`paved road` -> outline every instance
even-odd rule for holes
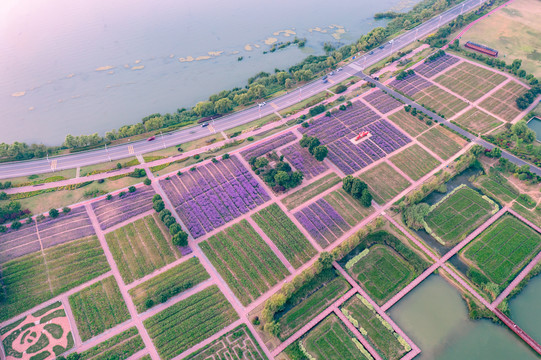
[[[485,0],[467,0],[462,3],[436,17],[397,37],[393,41],[357,59],[352,63],[344,67],[342,71],[335,74],[327,84],[317,80],[306,85],[301,88],[290,93],[269,101],[276,106],[269,104],[260,108],[256,106],[220,119],[215,121],[214,126],[217,132],[229,129],[246,123],[292,105],[330,87],[335,83],[342,81],[358,71],[374,64],[418,39],[431,33],[441,26],[451,21],[459,15],[480,5]],[[47,159],[34,160],[0,164],[0,179],[50,172],[52,165],[57,170],[68,169],[121,159],[126,157],[153,151],[176,145],[210,135],[210,129],[194,126],[166,135],[157,137],[155,141],[149,142],[144,140],[121,145],[112,148],[95,150]]]
[[[466,137],[472,141],[490,150],[496,146],[466,131],[447,120],[427,109],[380,82],[373,79],[359,70],[356,75],[367,81],[368,81],[376,85],[380,89],[385,91],[405,103],[430,116],[434,119],[441,123],[443,123],[451,129]],[[539,167],[532,165],[510,153],[502,150],[502,157],[507,159],[518,166],[527,165],[530,167],[530,171],[538,175],[541,175],[541,170]]]

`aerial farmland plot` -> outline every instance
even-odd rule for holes
[[[460,151],[467,142],[450,131],[440,126],[436,126],[419,136],[418,141],[430,149],[444,160],[449,158]]]
[[[439,57],[436,60],[430,61],[428,59],[423,63],[415,68],[415,72],[416,72],[424,76],[424,77],[431,78],[436,75],[445,70],[449,67],[459,62],[461,60],[458,58],[447,54]]]
[[[435,85],[426,88],[421,91],[416,93],[413,96],[416,102],[431,109],[433,109],[437,112],[441,113],[445,118],[449,118],[466,108],[468,104],[459,98]]]
[[[389,116],[389,120],[402,129],[412,137],[416,137],[422,133],[430,128],[432,126],[427,125],[424,120],[420,120],[415,116],[411,115],[411,113],[407,112],[403,109],[390,115]]]
[[[297,139],[293,132],[287,132],[287,133],[277,136],[269,140],[260,143],[255,146],[251,146],[246,150],[242,151],[241,154],[247,161],[254,157],[256,158],[261,156],[276,149],[289,143]]]
[[[179,175],[174,175],[160,182],[166,194],[171,201],[177,213],[194,238],[198,238],[225,224],[270,200],[269,196],[263,187],[251,174],[235,155],[230,158],[216,163],[209,163],[194,170]]]
[[[504,215],[484,231],[467,246],[463,251],[463,256],[486,276],[492,282],[499,285],[502,290],[515,276],[541,249],[541,235],[524,223],[512,215]]]
[[[100,224],[101,229],[104,230],[127,220],[133,217],[146,212],[152,209],[152,198],[155,193],[151,187],[145,187],[147,188],[142,188],[133,193],[128,193],[121,197],[117,195],[117,196],[110,200],[105,199],[92,203],[92,207]]]
[[[426,218],[426,230],[432,235],[441,243],[448,246],[456,244],[465,237],[478,226],[486,221],[489,217],[497,212],[498,206],[494,201],[465,185],[461,185],[452,191],[436,204],[432,206]]]
[[[413,180],[417,180],[428,173],[441,163],[420,146],[415,144],[390,157],[390,160],[393,164],[405,173]]]
[[[144,321],[144,325],[153,341],[161,358],[166,359],[171,359],[224,328],[238,319],[238,315],[217,286],[213,285],[169,307]]]
[[[136,327],[133,327],[117,335],[113,336],[99,344],[79,354],[80,355],[79,359],[84,360],[122,359],[126,359],[135,354],[139,351],[145,348],[143,341]]]
[[[358,101],[342,111],[338,111],[329,117],[323,116],[311,121],[308,128],[298,128],[301,133],[318,138],[322,144],[327,146],[329,151],[328,158],[346,175],[355,173],[375,161],[382,158],[406,145],[412,140],[386,120],[382,119],[366,105]],[[370,132],[368,136],[356,142],[357,136],[364,131]]]
[[[312,156],[306,148],[302,148],[299,143],[295,143],[281,150],[280,153],[284,155],[285,159],[297,170],[302,172],[304,176],[303,177],[304,180],[309,180],[318,175],[328,170],[328,166],[323,162],[316,160],[314,156]]]
[[[368,208],[361,205],[359,201],[355,199],[340,188],[325,196],[324,200],[328,202],[345,221],[352,227],[361,222],[365,218],[371,214],[374,210],[373,205]]]
[[[471,132],[475,134],[484,134],[497,127],[503,124],[501,121],[488,114],[481,110],[477,108],[472,108],[454,120],[458,124],[467,129]]]
[[[200,243],[200,247],[243,305],[248,305],[289,274],[285,266],[261,237],[246,220],[242,220],[219,233]]]
[[[156,214],[152,214],[136,221],[128,224],[105,235],[108,245],[122,277],[126,283],[130,283],[172,262],[181,257],[180,251],[171,242],[171,237],[168,231],[163,225]]]
[[[285,197],[281,200],[288,210],[291,210],[300,206],[307,201],[311,199],[339,183],[342,179],[333,172],[320,178],[312,182],[290,194]]]
[[[527,91],[526,87],[515,81],[510,81],[481,102],[479,106],[489,112],[507,121],[511,121],[517,117],[521,113],[516,104],[516,99],[522,95]]]
[[[378,90],[374,91],[363,97],[363,99],[383,114],[385,114],[401,106],[402,103],[389,95],[378,89]]]
[[[359,178],[367,184],[374,196],[374,198],[379,204],[383,204],[393,198],[409,186],[411,183],[388,164],[383,162],[361,174]]]

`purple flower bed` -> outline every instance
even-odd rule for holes
[[[79,207],[66,214],[61,214],[58,218],[54,219],[49,218],[45,221],[38,223],[39,234],[44,248],[46,248],[66,242],[93,235],[95,234],[91,221],[84,207]]]
[[[296,140],[296,136],[291,132],[286,132],[288,133],[283,134],[272,139],[259,144],[253,146],[246,150],[241,152],[241,155],[247,160],[248,160],[254,157],[258,157],[267,153],[271,151],[292,141]]]
[[[300,171],[304,173],[304,178],[308,180],[328,170],[328,166],[323,162],[318,161],[311,155],[307,149],[303,148],[297,143],[296,143],[281,150],[281,152],[287,160],[295,169]]]
[[[270,200],[270,197],[264,189],[236,157],[232,156],[231,158],[217,163],[210,163],[178,176],[171,176],[170,180],[161,180],[160,183],[169,198],[182,221],[195,239],[222,226],[245,213]]]
[[[430,78],[446,69],[459,61],[459,59],[451,55],[445,54],[437,59],[428,63],[424,63],[415,68],[416,72],[426,77]]]
[[[120,199],[117,194],[113,199],[109,200],[105,199],[92,203],[92,207],[100,224],[100,228],[104,230],[117,224],[127,220],[132,217],[139,215],[152,209],[152,197],[156,194],[151,187],[137,189],[135,193],[127,193]]]
[[[365,96],[364,99],[373,106],[379,111],[384,114],[393,110],[401,106],[402,104],[401,102],[395,99],[379,89]]]
[[[344,234],[344,232],[350,229],[349,225],[335,209],[324,199],[319,199],[319,200],[300,210],[299,212],[295,213],[295,216],[301,224],[320,245],[324,248],[333,242],[338,238]]]
[[[0,233],[0,263],[2,263],[21,256],[37,251],[41,250],[41,247],[36,230],[35,224],[25,225],[18,230],[9,230],[5,233]]]
[[[412,74],[401,80],[394,80],[389,84],[396,89],[409,96],[412,96],[426,88],[430,87],[432,84],[428,81],[416,74]]]

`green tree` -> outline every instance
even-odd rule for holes
[[[55,218],[59,216],[59,213],[57,209],[53,208],[49,210],[49,215],[51,218]]]
[[[219,100],[214,104],[214,112],[220,114],[225,114],[229,112],[233,109],[233,102],[228,98],[223,98]]]
[[[154,210],[159,213],[161,211],[165,208],[165,204],[164,204],[163,200],[157,200],[159,201],[155,201],[153,205]]]
[[[188,235],[186,232],[182,231],[181,231],[177,233],[172,237],[172,241],[173,245],[178,246],[187,246],[188,244]]]
[[[328,252],[322,252],[319,257],[318,260],[323,269],[328,269],[332,267],[333,258],[331,254]]]
[[[148,178],[147,178],[143,181],[144,185],[150,186],[148,185],[151,185],[151,180]]]
[[[404,209],[403,214],[403,219],[407,226],[413,229],[418,230],[424,228],[424,220],[429,211],[430,207],[427,203],[420,203],[418,204],[410,205]]]
[[[355,179],[352,175],[347,175],[342,181],[342,187],[347,193],[351,193],[352,186]]]
[[[163,221],[164,225],[165,225],[169,228],[171,226],[175,223],[176,223],[176,219],[172,216],[168,215],[164,217]]]
[[[290,177],[288,173],[284,171],[279,171],[275,173],[274,179],[276,184],[281,186],[288,187],[285,185],[287,185],[290,179]]]
[[[364,190],[367,189],[367,185],[364,182],[357,178],[355,178],[353,182],[351,190],[351,194],[354,198],[359,199],[360,199]]]
[[[266,157],[260,157],[256,159],[254,163],[255,168],[260,168],[264,167],[268,165],[269,161]]]
[[[366,187],[362,192],[362,194],[360,200],[361,204],[365,207],[370,207],[371,205],[372,200],[372,196],[370,192]]]
[[[212,102],[208,101],[203,101],[198,103],[197,103],[193,110],[196,114],[202,117],[205,117],[210,116],[214,114],[214,105]]]
[[[169,228],[169,231],[172,236],[173,236],[181,231],[183,231],[182,230],[181,226],[177,223],[173,223]]]
[[[323,161],[327,155],[328,153],[328,149],[326,146],[322,145],[317,145],[313,150],[313,154],[316,160],[321,161]]]

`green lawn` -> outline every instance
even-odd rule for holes
[[[286,304],[287,311],[275,315],[278,321],[279,329],[279,338],[285,340],[316,316],[332,303],[348,291],[351,287],[344,278],[337,275],[334,269],[330,269],[322,272],[295,292]]]
[[[273,242],[294,268],[296,269],[316,255],[316,251],[314,248],[302,233],[294,224],[290,219],[280,208],[277,204],[273,204],[251,216],[258,225]]]
[[[498,207],[493,201],[465,185],[463,185],[450,192],[444,199],[432,206],[426,218],[426,230],[430,233],[441,243],[445,245],[452,245],[456,244],[476,228],[486,221]]]
[[[473,102],[477,100],[496,86],[506,80],[505,76],[495,72],[467,62],[462,62],[435,79],[435,81],[459,95]]]
[[[403,177],[387,163],[383,162],[371,168],[360,175],[359,178],[365,182],[366,182],[370,189],[375,201],[381,205],[392,199],[410,185],[409,181]]]
[[[171,359],[193,346],[216,333],[238,319],[238,315],[217,286],[213,285],[177,303],[148,319],[144,321],[144,325],[162,359]]]
[[[123,299],[118,286],[113,276],[109,277],[86,288],[70,296],[69,301],[82,341],[85,341],[129,319],[130,317],[127,307]]]
[[[167,230],[160,221],[156,214],[154,214],[138,220],[112,232],[106,234],[106,240],[116,262],[123,280],[128,284],[180,258],[180,252],[171,243],[171,238]]]
[[[199,244],[200,247],[243,305],[247,305],[280,281],[289,274],[288,270],[246,220],[242,220]]]
[[[342,306],[341,310],[356,327],[360,330],[362,334],[366,334],[367,339],[384,355],[386,359],[393,360],[397,360],[403,357],[409,350],[409,344],[407,348],[398,340],[399,335],[394,332],[394,330],[390,330],[387,326],[391,326],[383,318],[379,317],[374,309],[367,300],[362,297],[358,294],[349,300]]]
[[[397,292],[413,279],[414,272],[412,267],[398,254],[391,248],[385,245],[378,244],[368,248],[368,253],[354,264],[348,271],[361,285],[375,301],[382,302],[389,299],[393,294]]]
[[[354,199],[351,195],[347,194],[343,189],[339,189],[325,196],[324,198],[344,219],[349,225],[353,227],[360,222],[374,211],[373,207],[366,208],[360,204],[358,200]]]
[[[326,190],[339,183],[341,180],[335,173],[331,173],[321,178],[298,190],[282,199],[282,203],[286,206],[289,211],[300,206],[307,201],[311,199]]]
[[[467,142],[450,131],[440,126],[438,126],[431,129],[419,137],[418,140],[437,155],[445,160],[449,158],[462,149]]]
[[[0,265],[1,275],[1,281],[5,297],[0,303],[0,321],[6,320],[37,305],[90,280],[110,270],[104,253],[97,238],[92,236],[52,247],[44,250],[44,253],[36,252]]]
[[[356,359],[363,360],[369,359],[359,349],[355,343],[360,344],[356,338],[350,334],[339,318],[335,315],[331,314],[309,332],[302,341],[306,350],[314,359],[321,360],[333,359],[340,360],[352,360]],[[363,350],[366,351],[363,346]]]
[[[474,108],[469,110],[453,121],[459,125],[465,128],[469,131],[474,134],[484,134],[497,127],[503,123],[499,120],[479,109]]]
[[[391,114],[388,118],[395,124],[406,132],[413,137],[417,136],[421,133],[429,129],[431,127],[426,124],[424,120],[420,120],[416,117],[407,112],[403,108],[401,110],[395,113]]]
[[[80,360],[99,360],[126,359],[145,348],[142,338],[140,337],[136,327],[133,327],[119,334],[114,336],[90,349],[81,353]]]
[[[129,293],[139,313],[147,310],[158,304],[163,303],[172,297],[195,286],[196,285],[210,278],[210,276],[200,262],[198,258],[193,257],[178,265],[140,284],[129,290]]]
[[[464,256],[471,261],[493,282],[501,286],[507,285],[514,277],[541,249],[541,235],[519,220],[511,215],[505,215],[489,227],[472,242],[468,245],[464,251]]]
[[[286,117],[294,114],[302,110],[315,105],[321,102],[332,95],[326,91],[323,91],[314,95],[309,98],[299,102],[283,110],[279,111],[279,113],[282,117]]]
[[[415,144],[404,149],[390,158],[390,161],[412,179],[417,180],[432,170],[441,163],[420,146]]]

